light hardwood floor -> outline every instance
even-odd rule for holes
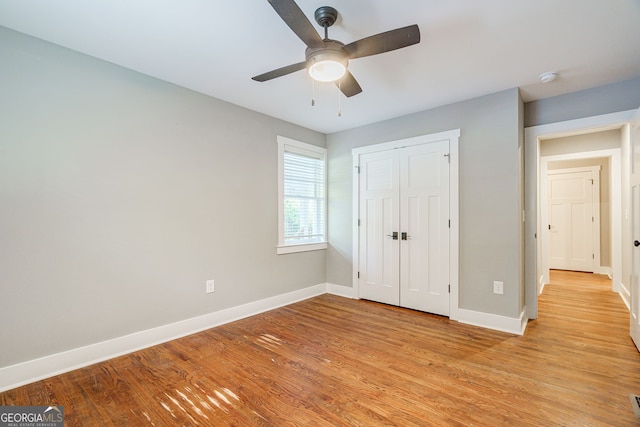
[[[221,425],[254,426],[314,425],[321,426],[431,425],[520,426],[615,426],[638,425],[628,400],[628,393],[640,394],[640,356],[628,335],[628,313],[619,296],[611,292],[609,281],[588,273],[552,272],[552,281],[540,297],[540,319],[530,322],[523,337],[460,324],[441,317],[364,301],[351,300],[329,295],[321,296],[0,394],[0,405],[64,405],[66,426]]]

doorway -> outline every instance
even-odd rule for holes
[[[558,162],[551,162],[547,174],[547,185],[540,186],[547,189],[547,197],[540,196],[541,214],[547,213],[548,219],[548,228],[542,231],[547,233],[549,244],[547,254],[549,269],[579,271],[591,273],[595,272],[596,254],[600,265],[600,200],[601,196],[600,187],[600,166],[595,166],[564,168],[556,168]]]
[[[551,124],[525,128],[525,209],[527,213],[527,221],[525,225],[525,290],[526,315],[530,320],[538,317],[538,296],[549,279],[548,264],[542,254],[545,236],[541,219],[540,195],[542,186],[543,162],[540,153],[541,141],[547,139],[591,134],[599,132],[624,129],[635,111],[621,112]],[[608,157],[611,167],[611,266],[612,290],[622,294],[620,287],[622,276],[622,230],[627,228],[622,209],[622,187],[624,186],[622,168],[622,153],[620,148],[605,150],[600,149],[590,150],[594,147],[584,147],[583,151],[572,153],[572,158]],[[621,135],[618,147],[622,144],[624,138]]]

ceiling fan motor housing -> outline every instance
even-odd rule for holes
[[[314,14],[314,18],[319,25],[324,28],[332,26],[336,21],[338,16],[338,12],[335,8],[328,6],[322,6],[317,9]]]

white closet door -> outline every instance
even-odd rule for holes
[[[449,316],[449,140],[360,155],[359,197],[359,296],[362,298],[443,315]]]
[[[397,149],[390,152],[379,152],[362,155],[360,161],[360,183],[359,187],[360,223],[360,246],[359,259],[360,271],[359,288],[360,297],[388,304],[399,305],[399,188],[398,155]]]
[[[410,147],[400,150],[400,306],[442,315],[449,316],[449,147],[448,141]]]

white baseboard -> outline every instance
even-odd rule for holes
[[[523,311],[518,319],[510,318],[481,312],[477,312],[469,310],[459,309],[459,318],[451,319],[463,323],[520,335],[523,335],[527,324],[526,310]],[[327,293],[340,296],[354,299],[358,299],[357,293],[354,288],[327,283]]]
[[[238,306],[131,334],[117,338],[1,368],[0,369],[0,392],[96,363],[186,336],[217,326],[244,318],[319,295],[327,293],[328,284],[320,284],[292,292]]]
[[[524,310],[521,314],[519,318],[513,318],[487,313],[463,309],[458,309],[459,315],[457,320],[461,323],[482,327],[518,335],[523,335],[526,327],[527,321]]]
[[[545,285],[544,276],[545,275],[541,275],[538,280],[538,295],[539,297],[542,293]]]
[[[335,284],[327,283],[327,293],[348,298],[354,299],[358,299],[357,292],[356,294],[355,288]]]
[[[611,267],[603,266],[599,266],[594,269],[594,274],[598,274],[605,275],[609,277],[609,279],[612,279],[613,271]]]
[[[619,288],[620,289],[618,293],[629,311],[631,310],[630,305],[631,297],[629,288],[623,283],[620,283]]]
[[[521,331],[520,335],[524,335],[529,319],[526,315],[527,312],[526,305],[520,316],[520,331]]]

